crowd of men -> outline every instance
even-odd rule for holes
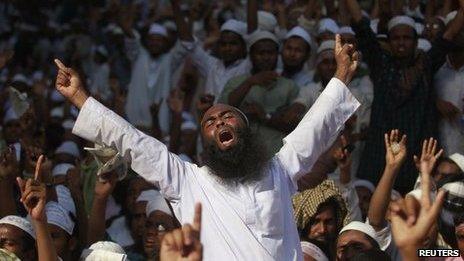
[[[438,250],[426,260],[464,260],[464,0],[155,0],[45,1],[7,0],[0,4],[0,260],[318,260],[419,260],[420,249]]]

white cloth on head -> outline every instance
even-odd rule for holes
[[[302,241],[300,242],[302,249],[303,255],[307,255],[311,257],[317,261],[329,261],[328,257],[325,254],[319,247],[312,243],[306,241]]]
[[[53,89],[51,93],[50,98],[52,102],[64,102],[65,100],[64,96],[59,93],[56,89]]]
[[[138,197],[137,196],[136,202],[147,202],[151,200],[156,198],[159,193],[159,192],[153,189],[149,189],[151,190],[146,190],[142,191]]]
[[[62,185],[56,185],[55,188],[57,195],[58,204],[59,204],[65,209],[69,212],[76,216],[76,207],[71,195],[70,191],[66,186]]]
[[[422,34],[424,30],[424,25],[422,23],[416,22],[415,25],[415,29],[418,35],[422,35]]]
[[[127,223],[125,218],[126,217],[122,216],[113,221],[106,231],[111,240],[117,243],[123,247],[128,247],[134,244],[135,243],[133,238],[132,238],[130,229],[127,227]]]
[[[444,20],[445,24],[446,25],[447,25],[455,18],[457,14],[457,10],[453,11],[447,14]]]
[[[279,46],[279,41],[276,36],[272,33],[268,31],[258,30],[257,30],[250,35],[249,34],[248,41],[248,49],[251,49],[252,46],[259,41],[264,40],[270,40],[274,42]]]
[[[169,36],[168,35],[167,30],[163,25],[156,23],[152,23],[148,31],[148,34],[153,35],[159,35],[165,37]]]
[[[3,124],[6,124],[11,121],[15,121],[19,120],[20,117],[17,114],[13,109],[12,107],[11,107],[6,110],[3,120]]]
[[[353,182],[353,186],[356,188],[357,187],[362,187],[366,188],[372,193],[374,193],[375,189],[375,187],[372,182],[363,179],[359,179]]]
[[[462,214],[462,203],[464,199],[464,181],[460,180],[459,181],[451,182],[445,184],[440,188],[447,192],[443,206],[440,215],[440,219],[449,227],[454,227],[454,218],[458,215]]]
[[[25,218],[18,216],[12,215],[8,215],[10,216],[6,216],[1,219],[0,220],[0,224],[8,224],[16,227],[22,230],[28,234],[33,238],[36,239],[35,231],[34,228],[30,222],[30,221]]]
[[[11,104],[11,107],[19,118],[30,108],[30,103],[29,105],[27,93],[22,93],[20,92],[16,89],[12,87],[8,87],[9,100]]]
[[[67,175],[67,171],[70,169],[75,168],[75,166],[71,164],[65,163],[61,163],[59,164],[58,164],[53,168],[52,173],[53,176],[63,175]]]
[[[75,123],[75,121],[71,119],[66,119],[68,120],[63,121],[62,126],[65,130],[72,130],[73,127]]]
[[[375,229],[370,225],[362,222],[356,221],[352,221],[347,225],[342,228],[339,233],[339,235],[340,235],[346,231],[354,230],[357,231],[361,232],[367,235],[377,242],[382,249],[383,251],[386,248],[382,248],[381,242],[378,240]]]
[[[146,206],[146,213],[147,217],[149,217],[151,213],[157,210],[158,210],[167,214],[171,216],[174,216],[165,199],[160,193],[159,191],[155,191],[152,198],[149,200]]]
[[[240,21],[233,19],[229,19],[221,26],[220,31],[222,32],[226,31],[230,31],[235,33],[239,35],[244,39],[247,34],[247,24],[241,21]]]
[[[311,46],[312,42],[311,36],[309,35],[307,31],[300,26],[295,26],[297,27],[294,27],[286,34],[285,39],[287,39],[291,37],[299,37],[303,39],[307,44]]]
[[[316,64],[317,65],[326,59],[334,59],[335,57],[334,49],[335,47],[335,41],[331,40],[327,40],[323,42],[322,42],[319,47],[317,51]]]
[[[432,47],[432,45],[427,39],[423,38],[420,38],[418,39],[417,48],[425,52],[429,51]]]
[[[370,22],[370,26],[373,32],[376,34],[378,33],[378,29],[379,19],[372,19]]]
[[[317,54],[319,54],[323,52],[324,51],[330,50],[334,50],[335,48],[335,41],[333,40],[325,40],[327,41],[323,41],[319,46],[317,50]]]
[[[337,33],[338,34],[346,34],[355,35],[355,33],[350,26],[342,26],[344,27],[340,27]]]
[[[96,47],[95,52],[97,52],[106,57],[108,57],[108,50],[104,47],[106,46],[100,45]]]
[[[274,33],[277,26],[277,20],[275,16],[272,13],[260,10],[259,10],[257,16],[258,14],[258,28],[259,30],[263,30]]]
[[[335,21],[333,19],[329,18],[324,18],[319,21],[318,30],[318,34],[329,32],[333,34],[335,34],[339,31],[339,27]]]
[[[83,250],[80,260],[91,261],[123,261],[128,260],[125,252],[121,246],[113,242],[107,241],[100,241],[93,244],[87,249]]]
[[[451,155],[450,154],[449,159],[450,159],[458,166],[462,173],[463,171],[464,173],[464,155],[463,155],[459,153],[455,153]]]
[[[63,153],[68,154],[74,157],[79,158],[80,156],[80,152],[78,147],[75,142],[71,141],[65,141],[55,150],[55,154]]]
[[[65,209],[59,204],[55,202],[51,201],[46,204],[46,205],[45,209],[47,218],[47,223],[55,225],[61,228],[69,234],[67,235],[71,235],[73,234],[73,230],[75,226],[75,223],[71,218],[68,211]]]
[[[175,23],[171,20],[168,20],[164,22],[163,23],[162,25],[168,30],[177,32],[177,27]]]
[[[29,85],[31,85],[31,83],[29,79],[23,74],[22,73],[18,73],[14,75],[11,81],[14,82],[19,82]]]
[[[64,108],[61,106],[57,106],[59,107],[54,107],[50,112],[50,116],[52,117],[59,118],[63,118],[64,116]]]
[[[390,20],[388,23],[388,30],[391,31],[392,29],[393,28],[399,25],[406,25],[412,28],[416,31],[415,21],[411,17],[402,15],[400,16],[396,16],[391,19]]]
[[[128,155],[133,170],[148,181],[159,187],[162,195],[169,200],[180,223],[192,222],[194,215],[194,206],[197,201],[202,204],[203,228],[200,241],[206,246],[203,253],[204,260],[302,260],[302,255],[300,242],[293,215],[291,199],[297,188],[297,182],[314,164],[322,153],[328,149],[343,128],[346,120],[353,115],[360,104],[352,95],[344,83],[333,77],[315,104],[303,118],[299,124],[284,140],[284,144],[281,149],[264,167],[262,177],[258,182],[238,183],[228,186],[218,179],[207,166],[200,167],[180,160],[178,156],[169,152],[167,147],[161,142],[137,130],[122,118],[91,97],[84,103],[73,130],[74,134],[93,142],[111,145],[124,155]]]

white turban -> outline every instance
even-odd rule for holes
[[[453,11],[448,14],[447,15],[444,20],[445,24],[446,25],[447,25],[456,17],[457,13],[456,9],[455,11]]]
[[[370,182],[371,181],[360,179],[357,180],[353,182],[353,187],[363,187],[367,189],[372,193],[374,193],[375,189],[375,186]]]
[[[62,164],[58,164],[53,168],[52,173],[53,176],[64,175],[66,175],[68,170],[74,168],[75,166],[71,164],[65,163],[60,163]]]
[[[90,245],[89,249],[85,249],[82,253],[80,260],[91,261],[124,261],[128,260],[125,252],[122,247],[115,243],[108,241],[100,241]]]
[[[420,38],[419,40],[418,38],[417,48],[425,52],[429,51],[432,47],[431,43],[426,39],[422,38]]]
[[[19,117],[15,111],[10,107],[11,108],[8,108],[4,116],[3,120],[3,124],[6,124],[11,121],[15,121],[19,120]]]
[[[463,155],[458,153],[455,153],[450,156],[449,155],[449,160],[450,159],[459,167],[462,172],[464,172],[464,157]]]
[[[388,30],[391,31],[395,26],[402,25],[406,25],[412,28],[416,31],[416,27],[414,19],[408,16],[404,16],[396,16],[391,19],[390,20],[388,23]]]
[[[340,230],[339,235],[346,231],[353,230],[361,232],[367,235],[377,242],[378,243],[382,250],[386,250],[382,247],[382,245],[378,238],[374,229],[371,225],[357,221],[353,221],[347,225]],[[386,245],[385,248],[387,247]]]
[[[256,31],[252,33],[249,37],[248,42],[248,46],[249,50],[256,42],[263,40],[270,40],[274,42],[278,45],[279,45],[279,42],[276,36],[272,33],[267,31],[257,30]]]
[[[235,33],[239,35],[243,38],[246,36],[247,32],[247,24],[241,21],[240,21],[233,19],[229,19],[221,26],[220,31],[222,32],[226,31],[230,31]]]
[[[33,238],[36,239],[36,237],[34,229],[31,223],[26,219],[22,217],[13,215],[8,215],[10,216],[6,216],[1,219],[0,220],[0,224],[8,224],[16,227],[22,230],[28,234]]]
[[[260,11],[262,10],[258,11],[258,28],[259,30],[263,30],[271,32],[274,32],[276,27],[277,27],[277,20],[273,14],[265,11]]]
[[[159,191],[155,191],[154,197],[149,200],[146,206],[146,213],[147,217],[149,217],[151,213],[157,210],[158,210],[167,214],[171,216],[173,216],[172,212],[163,196],[161,195]]]
[[[303,39],[308,45],[311,45],[311,37],[307,32],[307,31],[300,26],[296,26],[289,31],[286,36],[285,39],[289,39],[291,37],[299,37]]]
[[[355,33],[350,26],[344,26],[340,28],[337,33],[340,34],[346,34],[355,35]]]
[[[58,204],[59,204],[65,209],[69,212],[76,216],[76,207],[71,195],[70,191],[66,186],[62,185],[56,185],[55,188],[57,195]]]
[[[307,255],[318,261],[328,261],[329,259],[321,249],[315,245],[309,242],[305,241],[301,241],[300,244],[301,244],[302,252]]]
[[[47,217],[47,220],[48,224],[52,224],[57,226],[61,228],[66,231],[69,235],[72,235],[75,224],[73,220],[71,218],[68,211],[64,209],[61,205],[55,202],[51,201],[46,204],[46,209],[45,209]]]
[[[168,35],[167,30],[164,26],[157,23],[153,23],[150,27],[148,31],[148,34],[153,35],[161,35],[159,36],[167,37]]]
[[[339,27],[335,21],[333,19],[329,18],[324,18],[319,21],[318,32],[318,34],[323,34],[321,33],[329,32],[335,34],[339,31]]]
[[[80,157],[80,153],[77,144],[72,141],[65,141],[55,150],[55,154],[64,153],[68,154],[77,158]]]

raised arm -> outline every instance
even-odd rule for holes
[[[171,3],[175,22],[177,27],[179,38],[182,41],[188,41],[190,42],[194,40],[188,24],[182,15],[182,12],[180,6],[180,1],[178,0],[171,0]]]
[[[385,134],[386,160],[386,164],[385,169],[377,187],[374,192],[370,202],[368,216],[370,225],[377,231],[382,230],[387,225],[386,223],[385,216],[390,202],[392,189],[397,175],[406,157],[406,136],[404,135],[400,138],[398,130],[392,130],[389,134]]]
[[[127,122],[115,113],[108,109],[86,94],[81,84],[77,74],[73,69],[65,67],[59,60],[55,60],[59,69],[57,77],[56,86],[57,90],[72,103],[81,110],[73,130],[73,133],[83,138],[93,142],[106,145],[114,148],[127,160],[131,163],[131,168],[148,181],[158,186],[165,197],[169,199],[178,199],[183,179],[185,173],[193,170],[196,166],[185,162],[181,160],[175,155],[170,153],[165,145],[161,142],[141,132]]]
[[[254,32],[254,31],[258,29],[258,4],[257,0],[248,0],[247,5],[247,21],[248,33],[250,34]]]
[[[275,158],[280,164],[280,165],[289,176],[296,188],[297,181],[306,173],[310,171],[313,165],[321,154],[333,143],[339,132],[344,126],[345,121],[353,114],[360,105],[359,103],[350,92],[346,86],[351,80],[356,70],[358,61],[358,53],[354,50],[352,45],[341,45],[340,35],[336,35],[336,41],[335,54],[337,62],[337,70],[335,76],[329,83],[316,102],[306,114],[295,130],[284,139],[284,145],[280,151],[276,154]]]

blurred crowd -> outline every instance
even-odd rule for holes
[[[294,129],[316,101],[336,72],[335,36],[340,35],[342,43],[353,45],[360,53],[358,70],[348,87],[361,105],[336,137],[330,137],[333,144],[298,182],[298,192],[293,198],[293,209],[305,260],[416,260],[416,249],[460,249],[460,256],[464,254],[464,0],[217,0],[111,0],[89,1],[67,0],[4,0],[0,5],[0,260],[52,260],[55,256],[62,260],[180,260],[172,242],[182,228],[169,202],[163,198],[157,185],[144,179],[131,169],[131,162],[111,145],[90,143],[72,134],[79,110],[65,99],[55,87],[57,72],[55,57],[77,72],[88,93],[144,133],[161,141],[184,161],[204,166],[210,149],[201,136],[203,114],[214,104],[223,103],[237,107],[245,114],[255,139],[264,147],[262,155],[250,155],[249,162],[272,157],[283,146],[283,138]],[[456,257],[432,260],[463,260]],[[201,253],[190,260],[200,260]]]

